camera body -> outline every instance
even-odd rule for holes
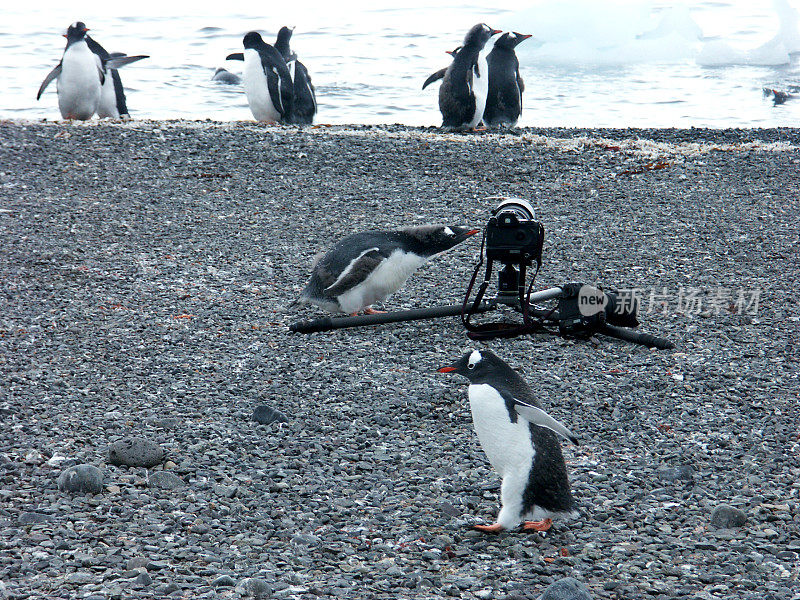
[[[492,211],[492,215],[486,227],[486,258],[491,261],[495,260],[505,264],[525,265],[530,266],[535,262],[540,266],[542,261],[542,250],[544,239],[544,229],[541,223],[535,220],[535,211],[527,201],[515,198],[509,198],[500,203],[496,209]]]

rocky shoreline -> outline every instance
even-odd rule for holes
[[[14,598],[480,598],[537,598],[553,583],[571,576],[595,599],[799,599],[800,595],[800,457],[798,401],[800,234],[800,130],[604,130],[526,129],[501,134],[459,135],[403,126],[267,127],[252,123],[133,121],[125,124],[0,121],[0,378],[0,597]],[[491,342],[490,347],[524,374],[551,413],[580,436],[581,446],[563,445],[582,518],[557,524],[546,534],[482,535],[468,525],[491,522],[498,508],[498,484],[472,432],[465,385],[434,372],[472,346],[456,318],[302,336],[288,332],[290,322],[319,315],[313,308],[285,310],[305,282],[314,256],[351,231],[436,222],[484,226],[496,195],[516,195],[532,201],[547,232],[541,288],[574,280],[641,290],[643,330],[675,341],[674,351],[657,351],[600,338],[592,344],[542,336]],[[424,266],[385,306],[391,310],[459,302],[478,254],[478,241],[470,241]]]

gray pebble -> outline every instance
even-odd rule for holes
[[[282,422],[280,423],[288,422],[288,419],[285,414],[267,405],[260,405],[254,408],[252,419],[260,424],[268,425],[274,422]]]
[[[26,512],[28,511],[20,513],[18,520],[21,525],[25,525],[41,523],[51,521],[55,518],[51,515],[35,512]]]
[[[243,580],[236,586],[236,590],[244,596],[248,596],[254,598],[255,600],[259,600],[271,597],[272,593],[272,589],[266,580],[259,578],[248,578]]]
[[[156,443],[148,439],[140,437],[129,437],[111,444],[108,452],[109,462],[114,465],[124,465],[134,467],[145,467],[147,468],[155,466],[162,462],[165,454],[163,449]]]
[[[711,524],[718,528],[730,528],[743,526],[747,520],[747,516],[744,511],[726,504],[721,504],[714,508],[711,515]]]
[[[232,587],[236,585],[235,580],[228,575],[223,575],[218,577],[211,583],[212,587]]]
[[[550,585],[541,596],[539,600],[591,600],[592,597],[587,588],[583,583],[572,577],[567,577],[559,580]]]
[[[680,480],[692,480],[694,476],[694,468],[690,465],[682,465],[675,467],[664,467],[658,470],[657,474],[660,479],[665,481],[672,482]]]
[[[172,490],[179,489],[185,487],[186,485],[185,481],[176,475],[168,471],[155,471],[157,472],[150,473],[148,479],[148,486],[151,487]]]
[[[59,490],[74,493],[89,493],[95,494],[103,492],[103,486],[104,474],[100,469],[92,465],[86,464],[79,464],[68,468],[61,473],[58,478],[57,483]]]

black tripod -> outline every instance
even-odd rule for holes
[[[518,290],[501,289],[497,296],[483,300],[479,296],[468,311],[466,298],[464,304],[393,312],[384,314],[316,319],[296,322],[289,326],[291,331],[299,333],[324,332],[337,329],[456,316],[461,316],[468,323],[468,316],[497,310],[506,305],[535,320],[522,326],[507,324],[496,324],[490,327],[503,326],[490,330],[475,327],[467,333],[472,339],[489,339],[493,337],[510,337],[527,333],[547,333],[586,340],[593,335],[600,334],[649,347],[668,349],[674,347],[672,342],[649,334],[635,332],[623,327],[613,325],[600,318],[593,319],[567,314],[564,310],[576,296],[577,284],[570,283],[562,287],[554,287],[530,294],[521,302]],[[536,307],[534,303],[559,298],[559,306],[549,310]]]

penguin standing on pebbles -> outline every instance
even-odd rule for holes
[[[468,395],[474,426],[481,445],[489,461],[502,478],[501,491],[501,509],[495,524],[473,526],[479,531],[494,533],[516,527],[522,523],[525,530],[546,531],[551,527],[553,516],[578,516],[577,506],[571,493],[565,464],[556,433],[577,445],[577,439],[566,427],[546,413],[523,378],[501,359],[488,350],[475,350],[467,353],[451,366],[440,368],[439,372],[460,374],[470,381]]]
[[[102,88],[105,83],[108,70],[118,68],[146,57],[142,56],[131,57],[115,55],[104,59],[91,50],[87,42],[86,34],[89,30],[83,22],[75,22],[69,26],[66,34],[67,44],[61,62],[46,76],[39,89],[36,97],[38,101],[44,91],[53,80],[57,81],[59,111],[64,119],[89,120],[97,111],[101,101]]]
[[[481,230],[455,226],[430,225],[390,231],[368,231],[346,237],[333,246],[315,265],[310,279],[296,303],[313,304],[331,312],[342,312],[355,315],[363,309],[368,315],[379,312],[371,309],[372,304],[383,301],[400,288],[411,275],[430,258],[455,246]]]
[[[493,29],[485,24],[477,24],[471,28],[464,39],[463,47],[454,55],[453,61],[444,73],[442,83],[439,90],[439,105],[443,118],[442,127],[452,129],[477,128],[483,117],[488,90],[488,67],[484,48],[491,37],[502,31]]]
[[[101,44],[86,34],[85,39],[90,50],[100,58],[105,67],[104,72],[105,77],[101,92],[101,96],[96,115],[100,118],[126,119],[130,118],[123,85],[117,68],[111,68],[108,64],[109,60],[127,57],[131,63],[149,57],[145,55],[130,57],[123,53],[115,52],[110,54]]]
[[[293,98],[294,102],[293,115],[293,122],[297,124],[311,124],[317,111],[317,106],[314,87],[311,82],[311,78],[305,65],[297,59],[297,54],[290,50],[290,40],[294,29],[284,26],[279,31],[275,44],[275,48],[284,58],[288,66],[293,86]]]
[[[519,71],[519,62],[514,50],[518,44],[533,36],[507,32],[497,39],[487,59],[489,73],[487,101],[483,117],[486,127],[505,126],[515,126],[522,111],[522,94],[524,90],[524,83]]]
[[[252,31],[243,36],[243,44],[245,49],[243,53],[235,53],[228,55],[227,60],[244,60],[244,69],[242,79],[249,106],[255,119],[259,121],[288,123],[292,122],[293,104],[293,95],[292,80],[286,62],[280,53],[272,46],[264,42],[259,33]]]

